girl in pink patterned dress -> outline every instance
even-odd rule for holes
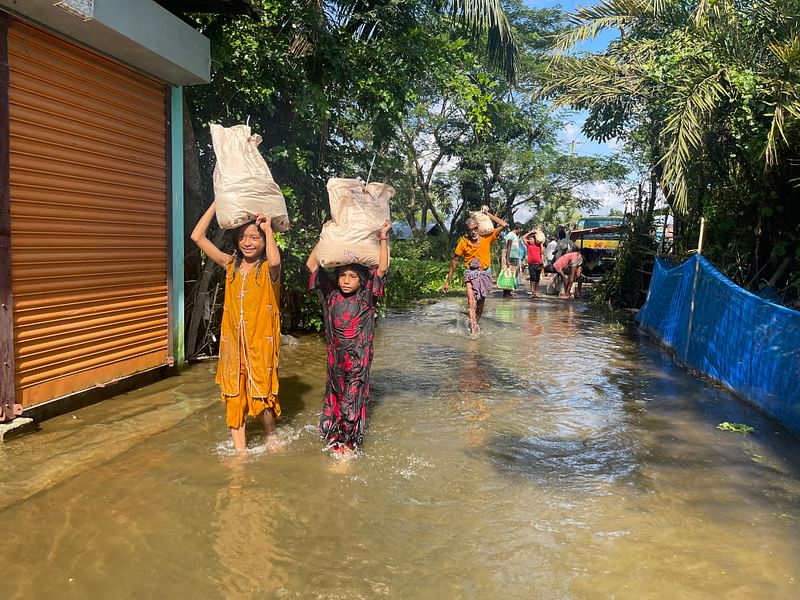
[[[373,354],[373,343],[377,300],[384,295],[384,276],[387,270],[389,257],[388,239],[391,223],[387,220],[379,233],[380,247],[378,266],[373,271],[358,263],[337,267],[333,280],[319,265],[316,246],[306,262],[311,274],[308,289],[316,290],[323,308],[323,316],[328,348],[326,387],[319,427],[322,435],[333,452],[343,453],[355,450],[362,446],[365,430],[367,405],[370,397],[369,375]]]

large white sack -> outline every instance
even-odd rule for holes
[[[478,227],[478,231],[480,235],[486,235],[491,233],[494,229],[495,225],[485,212],[479,211],[470,211],[469,215],[476,220]]]
[[[216,164],[213,175],[213,184],[216,202],[216,215],[219,226],[224,229],[233,229],[254,220],[257,213],[261,212],[271,217],[273,231],[285,231],[289,229],[289,221],[285,201],[280,188],[275,182],[265,160],[258,151],[258,146],[262,140],[260,135],[251,133],[250,127],[246,125],[237,125],[227,128],[217,124],[210,124],[212,142],[216,157]]]
[[[392,186],[384,183],[370,183],[365,185],[359,179],[331,178],[327,184],[330,209],[333,221],[341,225],[346,222],[365,221],[378,224],[379,229],[386,220],[390,219],[390,201],[396,192]]]
[[[322,267],[333,267],[355,263],[375,268],[378,264],[380,247],[379,232],[385,221],[390,219],[389,201],[395,194],[394,188],[388,184],[372,183],[366,185],[355,179],[332,178],[327,184],[331,213],[334,220],[323,227],[317,249],[317,257]]]
[[[322,230],[317,248],[317,259],[322,267],[331,268],[354,263],[373,268],[377,267],[379,258],[380,242],[376,231],[358,231],[330,222]]]

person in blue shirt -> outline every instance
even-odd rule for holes
[[[519,268],[521,255],[519,241],[520,226],[517,222],[511,225],[511,229],[505,238],[506,242],[505,257],[505,264],[514,270],[515,278],[519,282]],[[503,290],[503,296],[508,297],[512,296],[511,290]]]

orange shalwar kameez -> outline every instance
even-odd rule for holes
[[[234,262],[227,265],[224,308],[222,317],[218,367],[215,380],[220,386],[223,400],[226,405],[226,422],[229,427],[237,429],[243,426],[247,416],[257,416],[270,407],[278,417],[282,412],[278,400],[278,368],[280,344],[280,321],[279,312],[280,282],[271,282],[268,263],[264,261],[261,265],[254,267],[245,275],[238,271],[234,274]]]

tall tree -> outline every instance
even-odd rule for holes
[[[555,48],[562,53],[553,61],[548,89],[558,103],[589,110],[585,132],[596,140],[620,135],[646,150],[653,176],[673,210],[695,228],[700,216],[706,217],[710,245],[707,253],[733,278],[744,285],[753,285],[764,267],[787,253],[799,253],[797,225],[800,220],[800,200],[795,183],[800,175],[800,61],[800,0],[762,0],[744,3],[734,0],[603,0],[591,7],[579,9],[573,17],[574,29],[561,37]],[[575,44],[609,29],[620,33],[601,53],[570,52]]]
[[[370,40],[376,37],[388,36],[393,37],[409,29],[430,23],[429,14],[443,15],[459,26],[462,36],[477,40],[484,40],[484,52],[491,64],[503,71],[510,81],[515,78],[519,60],[519,50],[501,0],[341,0],[331,1],[309,0],[308,5],[319,7],[318,22],[326,22],[331,26],[343,29],[358,40]]]
[[[397,126],[415,102],[417,92],[428,78],[430,62],[446,62],[443,49],[450,40],[471,39],[482,54],[495,52],[494,65],[502,65],[507,76],[513,75],[517,49],[505,26],[505,18],[498,2],[434,2],[426,0],[355,2],[257,0],[264,12],[262,21],[219,15],[194,15],[195,26],[212,40],[212,83],[187,89],[186,96],[197,144],[201,189],[194,197],[210,199],[214,159],[207,126],[212,121],[226,125],[248,122],[264,139],[261,149],[284,192],[294,227],[286,236],[284,309],[288,328],[298,324],[295,318],[309,301],[304,294],[302,257],[312,242],[329,209],[325,183],[330,176],[355,176],[385,179],[401,165],[387,150],[398,134]],[[187,266],[187,278],[196,280],[198,273]]]

